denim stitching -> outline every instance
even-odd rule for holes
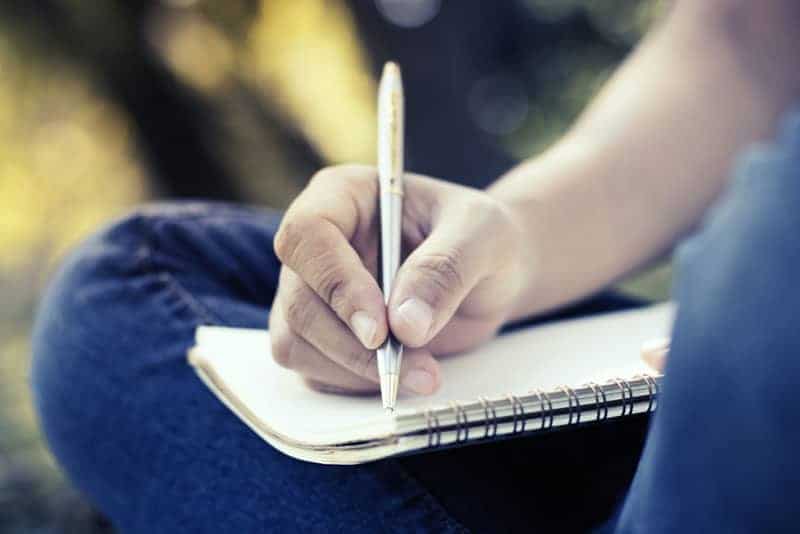
[[[201,320],[206,323],[225,325],[229,327],[228,323],[206,306],[182,285],[169,271],[159,268],[153,257],[153,251],[157,250],[155,234],[152,223],[162,220],[160,216],[150,215],[140,215],[145,244],[144,249],[145,253],[143,260],[150,272],[157,274],[157,278],[172,295],[176,297]]]

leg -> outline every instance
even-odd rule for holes
[[[72,482],[125,532],[186,532],[327,531],[372,532],[395,528],[457,531],[461,528],[424,489],[409,478],[396,463],[386,462],[354,469],[316,466],[291,460],[272,450],[228,412],[198,381],[184,359],[196,325],[206,323],[264,327],[275,286],[278,265],[270,250],[276,215],[242,208],[190,204],[149,209],[117,224],[90,241],[65,264],[41,306],[34,336],[33,388],[41,423],[50,446]]]
[[[33,389],[43,429],[55,455],[74,484],[124,531],[174,532],[181,531],[339,530],[351,532],[391,530],[459,531],[464,525],[478,532],[581,531],[605,517],[631,478],[645,428],[642,420],[380,462],[358,467],[327,467],[297,462],[270,449],[221,405],[196,378],[184,359],[196,325],[204,323],[264,327],[277,281],[278,266],[270,246],[278,217],[261,211],[226,206],[189,204],[148,209],[115,225],[86,243],[64,266],[41,305],[34,335]],[[573,309],[572,315],[631,306],[632,302],[609,296]]]
[[[800,113],[790,119],[778,143],[750,153],[729,192],[712,213],[703,232],[681,248],[676,294],[680,307],[673,335],[673,347],[667,364],[665,388],[637,474],[616,526],[619,532],[762,532],[797,531],[796,497],[800,491],[800,435],[796,392],[800,377],[800,338],[798,331],[800,243],[797,236],[800,223]]]

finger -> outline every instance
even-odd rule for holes
[[[641,357],[650,367],[659,372],[663,372],[670,348],[670,338],[656,338],[648,341],[642,344],[641,351]]]
[[[436,227],[430,236],[408,257],[399,270],[390,298],[388,312],[392,332],[405,344],[414,347],[422,346],[429,342],[451,318],[463,300],[485,275],[489,261],[483,247],[474,239],[475,233],[464,227],[459,219],[450,219],[448,223]]]
[[[417,375],[419,364],[413,360],[423,359],[435,362],[426,351],[421,351],[417,349],[412,349],[417,352],[410,352],[405,356],[412,361],[411,367],[405,366],[401,372],[401,390],[412,394],[427,395],[434,393],[440,386],[440,374],[436,363],[437,372]],[[369,384],[370,389],[350,388],[346,386],[319,381],[312,378],[306,378],[307,384],[314,389],[327,393],[342,394],[373,394],[380,388],[375,384]],[[412,369],[412,373],[405,373],[407,369]]]
[[[286,318],[287,327],[328,359],[357,376],[375,383],[379,382],[375,351],[365,348],[321,299],[298,276],[288,269],[283,269],[280,282],[279,301],[280,315]],[[429,351],[411,351],[404,359],[400,377],[401,385],[416,393],[425,394],[433,392],[439,385],[439,366]]]
[[[379,379],[375,355],[375,351],[365,347],[321,298],[299,276],[289,269],[283,268],[280,276],[277,306],[291,331],[314,347],[329,359],[358,376],[377,383]]]
[[[321,352],[315,347],[293,332],[284,318],[280,307],[275,307],[270,318],[270,332],[274,357],[277,363],[300,374],[310,381],[312,386],[326,385],[330,391],[336,390],[352,393],[363,393],[378,391],[378,381],[359,376],[345,368]],[[436,391],[440,384],[440,371],[439,364],[428,350],[408,350],[405,356],[400,374],[400,383],[403,390],[411,393],[427,395]]]
[[[327,169],[317,174],[306,189],[289,208],[275,237],[274,249],[282,263],[295,271],[356,335],[366,348],[377,348],[389,333],[382,292],[349,240],[368,225],[374,210],[376,181],[374,168],[358,166],[347,166]],[[372,207],[363,206],[368,200]]]
[[[412,349],[404,349],[403,359],[400,372],[400,384],[401,390],[411,393],[421,395],[428,395],[433,393],[439,389],[441,382],[441,371],[439,362],[435,359],[430,350],[426,348]]]
[[[375,382],[358,376],[339,365],[321,353],[315,348],[299,336],[292,332],[282,315],[279,307],[273,310],[270,322],[270,337],[272,345],[272,354],[275,361],[281,366],[296,372],[311,381],[337,388],[343,391],[357,393],[375,392],[378,386]]]

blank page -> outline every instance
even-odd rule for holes
[[[650,371],[640,358],[640,345],[648,339],[668,335],[675,307],[668,303],[646,308],[536,326],[501,336],[469,352],[442,358],[442,388],[435,394],[428,397],[402,395],[398,402],[400,411],[428,408],[446,404],[450,401],[474,401],[480,396],[491,398],[514,394],[523,394],[533,389],[551,390],[561,385],[578,386],[590,381],[599,382],[616,377],[630,377]],[[392,433],[393,419],[384,413],[378,396],[343,396],[317,392],[308,388],[296,374],[277,365],[271,357],[268,331],[216,327],[199,327],[191,357],[203,367],[210,367],[228,392],[236,396],[264,426],[289,439],[311,445],[381,437]]]

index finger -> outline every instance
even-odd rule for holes
[[[366,215],[370,215],[374,208],[364,208],[366,203],[375,204],[377,190],[374,170],[369,167],[345,166],[327,169],[317,174],[309,185],[289,208],[275,237],[274,249],[281,262],[297,274],[326,302],[367,348],[375,348],[383,342],[388,331],[383,295],[375,279],[367,269],[350,241],[356,234]],[[359,187],[352,187],[355,182]]]

